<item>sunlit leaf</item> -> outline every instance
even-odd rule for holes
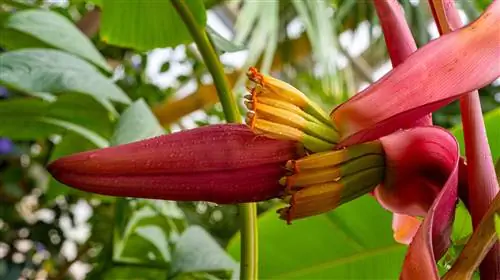
[[[262,215],[259,219],[259,273],[262,278],[283,279],[326,279],[335,277],[337,279],[397,279],[400,272],[403,260],[405,255],[406,247],[396,243],[393,239],[391,214],[382,209],[372,197],[364,196],[340,207],[333,211],[323,215],[297,221],[290,226],[278,219],[277,214],[272,210]],[[233,257],[238,259],[240,254],[239,235],[230,242],[228,250]]]
[[[495,217],[495,227],[497,234],[497,235],[500,240],[500,215],[498,214],[496,214]]]
[[[457,206],[454,220],[453,224],[453,228],[451,237],[454,243],[463,245],[472,232],[472,224],[471,217],[467,209],[461,201]]]
[[[55,48],[68,52],[85,59],[110,72],[110,68],[103,56],[99,52],[92,43],[74,24],[64,17],[54,12],[43,10],[27,10],[13,13],[3,21],[0,30],[3,34],[0,37],[0,44],[4,45],[7,49],[12,50],[23,48],[32,48],[49,46]]]
[[[500,131],[499,127],[500,119],[500,107],[494,110],[489,112],[484,115],[484,122],[491,151],[494,162],[500,159]],[[463,128],[459,125],[451,129],[452,134],[457,138],[462,155],[465,155],[465,148]]]
[[[124,6],[123,1],[113,0],[103,0],[102,10],[103,9],[102,17],[101,36],[103,40],[109,44],[132,48],[142,51],[163,47],[171,47],[192,42],[191,36],[183,22],[172,5],[170,1],[154,1],[128,0]],[[189,8],[199,26],[204,27],[206,23],[206,15],[202,0],[191,0],[189,1],[183,1]]]

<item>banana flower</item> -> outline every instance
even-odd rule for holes
[[[250,68],[247,75],[250,81],[245,103],[248,109],[247,126],[231,124],[208,126],[118,146],[76,154],[58,159],[49,165],[48,170],[60,182],[82,190],[106,195],[188,201],[208,201],[224,204],[260,201],[279,197],[290,204],[279,211],[279,216],[287,222],[327,212],[364,194],[373,193],[382,206],[396,214],[394,221],[395,237],[409,243],[421,223],[416,217],[426,217],[419,229],[408,253],[402,276],[424,270],[414,259],[434,261],[443,255],[450,243],[445,232],[449,232],[457,196],[459,152],[455,138],[446,130],[431,126],[430,113],[457,99],[462,95],[491,83],[500,76],[500,1],[495,1],[477,20],[462,28],[442,36],[417,50],[412,41],[407,40],[410,33],[404,26],[394,27],[403,20],[401,12],[396,9],[397,2],[377,0],[375,4],[379,14],[394,68],[381,79],[336,108],[329,115],[297,89],[284,82]]]

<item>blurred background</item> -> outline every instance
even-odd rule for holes
[[[80,192],[52,180],[45,167],[48,162],[64,155],[100,147],[97,142],[61,122],[80,125],[112,145],[225,121],[211,78],[196,47],[170,19],[175,11],[149,7],[146,19],[133,12],[140,4],[134,0],[60,0],[0,0],[0,46],[3,52],[35,48],[54,49],[82,57],[94,65],[92,70],[118,86],[117,90],[133,102],[131,106],[95,101],[91,92],[101,85],[91,83],[92,79],[78,72],[79,79],[90,83],[89,94],[76,93],[59,85],[48,87],[47,83],[64,83],[48,75],[57,71],[55,58],[24,60],[14,70],[4,61],[0,68],[18,78],[16,82],[4,75],[0,82],[0,153],[0,279],[225,279],[238,276],[237,265],[239,254],[238,233],[239,225],[237,207],[233,205],[221,206],[203,202],[181,203],[135,199],[118,199]],[[323,106],[327,112],[381,77],[391,69],[382,33],[371,1],[341,0],[319,1],[237,1],[205,0],[202,18],[206,14],[206,29],[218,53],[244,113],[243,101],[246,68],[252,66],[292,84]],[[261,239],[261,272],[263,278],[328,278],[338,274],[350,278],[375,275],[381,279],[396,279],[405,249],[392,241],[391,216],[368,198],[359,200],[332,213],[289,226],[277,219],[274,210],[280,202],[270,201],[259,204]],[[426,1],[402,0],[401,3],[418,47],[439,36]],[[456,101],[433,115],[435,124],[450,129],[460,135],[460,111]],[[456,1],[464,22],[474,21],[491,0],[464,1]],[[480,91],[483,112],[487,113],[497,108],[500,102],[500,86],[498,82]],[[459,224],[454,232],[455,246],[440,264],[446,268],[470,231]],[[92,51],[71,43],[88,38]],[[75,64],[70,64],[63,73],[69,75]],[[38,76],[35,82],[25,75]]]

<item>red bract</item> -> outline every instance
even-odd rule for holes
[[[384,148],[386,165],[384,183],[375,190],[376,197],[382,205],[393,212],[415,216],[425,216],[429,209],[457,163],[458,157],[458,146],[454,137],[445,130],[435,127],[419,127],[412,129],[392,134],[379,139]]]
[[[400,5],[395,1],[375,0],[374,5],[381,24],[386,44],[393,67],[396,67],[409,57],[417,48],[414,38],[412,36],[411,31],[406,21]],[[410,216],[395,214],[393,216],[393,228],[395,240],[405,244],[409,244],[420,225],[419,222]],[[432,115],[428,114],[408,126],[410,127],[426,125],[432,125]]]
[[[436,267],[436,260],[440,259],[446,251],[450,244],[449,236],[457,200],[457,193],[459,150],[454,137],[446,130],[433,127],[419,127],[412,129],[392,134],[380,139],[386,153],[386,177],[383,184],[376,189],[376,195],[379,201],[387,208],[396,213],[400,212],[413,215],[425,215],[424,221],[413,238],[407,254],[403,268],[402,279],[439,279]],[[408,227],[406,239],[411,239],[414,228]]]
[[[395,211],[415,214],[425,211],[434,199],[434,203],[427,214],[424,222],[411,245],[403,268],[402,279],[439,279],[435,264],[449,246],[450,227],[453,217],[455,202],[457,198],[457,168],[453,167],[453,173],[448,170],[460,162],[449,158],[447,167],[446,160],[442,159],[419,165],[423,173],[434,173],[438,176],[427,176],[419,186],[412,184],[419,179],[400,177],[400,187],[393,187],[394,194],[387,190],[387,185],[391,180],[386,178],[385,185],[377,189],[378,196],[383,205]],[[391,58],[395,67],[403,55],[410,52],[408,45],[413,44],[413,39],[408,34],[405,21],[398,4],[393,1],[375,1],[376,6],[381,22]],[[478,164],[478,160],[491,161],[483,127],[479,101],[476,91],[474,96],[470,95],[464,98],[465,102],[460,104],[464,119],[464,130],[469,130],[467,145],[466,150],[471,152],[466,154]],[[458,14],[454,8],[453,1],[444,1],[435,0],[430,2],[436,22],[442,34],[450,31],[449,23],[454,28],[461,26]],[[481,189],[495,189],[496,182],[491,183],[490,177],[495,177],[488,165],[484,170],[473,170],[471,180],[474,186],[471,193],[482,199],[473,199],[478,203],[483,202],[482,208],[486,209],[491,195],[485,195]],[[393,224],[396,239],[402,237],[397,235],[398,226],[404,237],[409,238],[412,221],[406,221],[396,214]],[[494,279],[495,268],[498,258],[492,251],[488,265],[481,269],[481,275],[488,279]],[[436,139],[436,144],[442,148],[453,150],[455,143],[446,143],[444,136]],[[432,124],[430,120],[421,119],[414,124],[410,123],[407,127]],[[442,171],[428,169],[444,163]],[[419,155],[410,161],[417,161],[421,160],[421,155]],[[410,171],[409,174],[418,174],[418,170]],[[392,145],[383,145],[386,151]],[[407,168],[398,168],[398,172],[403,171]],[[388,171],[388,174],[400,174]],[[388,154],[387,161],[392,158]],[[484,185],[489,182],[490,187]],[[445,183],[439,181],[445,179]],[[405,44],[405,40],[410,43]],[[433,152],[431,148],[428,152]],[[474,176],[479,179],[474,180]]]
[[[416,120],[449,103],[463,94],[486,85],[490,83],[500,76],[500,63],[492,63],[500,58],[500,23],[500,2],[495,0],[480,18],[466,27],[443,36],[421,48],[383,78],[366,89],[355,97],[336,108],[330,115],[341,136],[341,145],[345,146],[375,139],[399,129],[411,127]]]
[[[391,62],[392,62],[393,67],[396,67],[406,60],[409,56],[417,50],[416,44],[409,27],[406,22],[404,14],[401,7],[397,1],[375,0],[374,3],[380,22]],[[432,125],[432,118],[431,114],[428,114],[419,119],[417,119],[407,127],[409,127],[428,125]]]
[[[253,134],[246,126],[229,124],[209,126],[99,150],[85,152],[61,158],[50,164],[48,168],[52,175],[60,182],[82,190],[106,195],[188,201],[209,201],[219,203],[232,203],[260,201],[279,196],[283,188],[278,182],[284,174],[284,163],[288,160],[296,157],[296,144],[289,141],[278,141]]]
[[[425,219],[411,242],[404,264],[401,279],[439,279],[435,262],[440,259],[446,251],[450,244],[449,238],[457,200],[457,191],[459,152],[455,138],[446,130],[435,127],[417,127],[412,129],[385,136],[380,139],[386,153],[386,177],[383,184],[376,189],[376,195],[379,201],[387,208],[396,213],[400,212],[412,215],[424,215]]]

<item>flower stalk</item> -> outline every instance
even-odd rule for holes
[[[221,64],[204,28],[198,26],[193,15],[183,0],[170,0],[188,28],[213,78],[217,91],[219,99],[222,105],[226,121],[230,122],[241,123],[241,117],[238,108]],[[250,279],[258,279],[258,266],[257,261],[258,253],[257,234],[258,236],[257,221],[257,209],[254,203],[239,204],[239,209],[241,216],[241,250],[240,277],[245,280]]]

